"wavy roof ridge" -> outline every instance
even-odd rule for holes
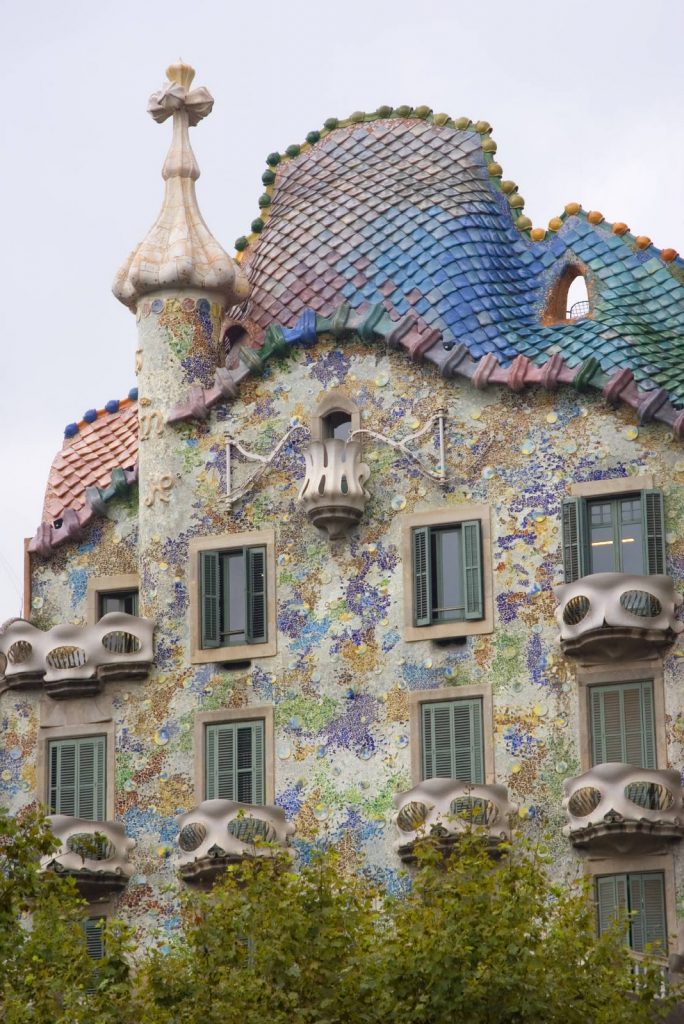
[[[503,168],[495,158],[498,146],[492,135],[493,129],[490,123],[484,120],[473,121],[467,117],[453,118],[445,113],[434,113],[431,107],[423,105],[417,107],[403,106],[396,107],[380,106],[373,112],[355,111],[345,119],[327,118],[321,130],[313,130],[306,134],[304,143],[289,145],[283,153],[273,151],[266,158],[267,167],[261,178],[264,190],[258,200],[259,214],[251,223],[249,234],[238,237],[235,242],[236,260],[240,262],[244,254],[257,239],[263,230],[269,217],[276,178],[276,167],[297,158],[335,131],[355,125],[382,120],[421,120],[437,126],[480,135],[483,158],[492,188],[506,197],[515,227],[532,242],[542,242],[555,235],[569,216],[581,216],[594,226],[602,224],[614,234],[622,238],[631,249],[642,251],[652,247],[665,264],[675,262],[684,269],[684,261],[673,247],[658,249],[648,235],[633,235],[625,222],[608,222],[600,211],[585,210],[579,202],[568,202],[558,215],[550,219],[547,228],[534,227],[530,218],[524,214],[525,201],[514,181],[503,178]]]

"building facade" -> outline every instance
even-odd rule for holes
[[[678,969],[684,889],[680,614],[684,553],[684,260],[573,202],[544,229],[532,228],[516,186],[503,178],[489,124],[406,107],[330,120],[302,144],[268,155],[258,215],[230,258],[216,242],[198,212],[189,130],[210,112],[213,100],[186,65],[175,65],[148,108],[156,121],[174,121],[161,215],[117,275],[113,291],[135,314],[137,389],[68,425],[48,482],[42,523],[27,548],[26,616],[3,626],[1,794],[14,810],[42,802],[62,843],[54,865],[75,873],[97,916],[117,912],[141,929],[177,927],[180,886],[207,885],[230,860],[261,851],[257,838],[293,846],[302,858],[327,843],[392,887],[403,886],[417,836],[430,832],[450,844],[471,819],[485,827],[493,846],[515,826],[548,836],[558,876],[595,875],[598,928],[622,905],[635,913],[628,939],[636,954],[652,943]],[[578,276],[586,281],[588,301],[567,311],[568,290]]]

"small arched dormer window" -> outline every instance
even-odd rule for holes
[[[543,320],[544,324],[554,324],[571,322],[588,317],[591,313],[591,308],[584,267],[573,263],[565,266],[550,289]]]
[[[313,440],[323,441],[328,440],[335,440],[348,441],[354,431],[360,429],[360,414],[358,408],[354,402],[341,392],[331,391],[319,403],[310,422],[311,436]]]

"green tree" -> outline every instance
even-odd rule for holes
[[[126,1024],[130,995],[130,937],[127,929],[115,923],[108,929],[104,958],[95,964],[88,954],[84,925],[88,912],[87,904],[79,897],[73,878],[40,868],[40,858],[54,851],[57,844],[42,815],[32,811],[17,821],[0,808],[0,1020],[7,1024]]]
[[[673,992],[662,998],[662,965],[647,956],[636,979],[624,938],[625,921],[598,939],[590,890],[585,883],[569,887],[550,882],[547,855],[518,839],[492,860],[478,832],[464,835],[448,857],[427,842],[420,850],[412,883],[402,894],[388,895],[361,870],[344,870],[337,854],[328,850],[295,871],[290,857],[275,849],[270,856],[249,857],[227,870],[210,892],[186,891],[182,897],[182,925],[173,941],[136,950],[129,930],[115,922],[108,923],[104,958],[95,964],[87,955],[83,924],[88,912],[71,878],[39,870],[39,858],[54,849],[54,840],[41,817],[30,813],[19,823],[0,811],[0,1019],[5,1024],[303,1024],[529,1024],[650,1024],[664,1018],[676,1000]]]

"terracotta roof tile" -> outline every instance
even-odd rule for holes
[[[65,440],[64,445],[53,461],[47,484],[43,513],[43,521],[51,521],[60,517],[66,508],[71,508],[79,512],[85,505],[85,489],[93,485],[104,487],[110,482],[112,469],[132,467],[137,459],[138,435],[137,402],[121,403],[121,408],[114,413],[101,412],[93,423],[82,422],[76,435]]]

